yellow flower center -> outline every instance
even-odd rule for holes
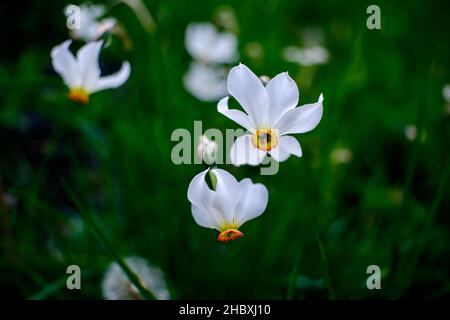
[[[218,241],[222,242],[226,242],[234,240],[238,238],[243,237],[244,234],[240,231],[236,229],[232,228],[230,228],[221,232],[218,236]]]
[[[81,88],[73,88],[69,91],[68,96],[69,98],[74,101],[78,103],[87,104],[89,101],[89,94],[85,89]]]
[[[264,128],[262,129],[258,129],[256,132],[252,137],[252,144],[257,148],[263,151],[269,151],[276,147],[278,144],[278,137],[274,130],[272,129],[268,129]]]

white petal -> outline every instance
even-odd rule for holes
[[[226,76],[227,74],[225,68],[210,66],[195,62],[192,62],[188,71],[183,78],[183,82],[186,89],[189,92],[198,99],[204,101],[216,101],[227,94],[227,87]]]
[[[272,157],[279,162],[282,162],[288,159],[291,154],[296,155],[294,156],[301,157],[302,155],[302,151],[299,142],[294,137],[288,136],[282,136],[280,139],[278,147],[274,149],[269,152]]]
[[[186,48],[193,58],[199,61],[213,64],[228,63],[235,62],[237,58],[237,39],[234,34],[227,32],[219,33],[214,25],[210,23],[192,23],[187,27],[185,41]]]
[[[229,97],[223,97],[219,102],[217,106],[218,112],[224,115],[230,119],[234,121],[243,127],[251,132],[255,132],[254,127],[255,127],[252,123],[251,119],[248,116],[248,115],[243,112],[239,110],[230,110],[228,107],[228,103]]]
[[[251,135],[245,135],[238,138],[233,145],[230,150],[230,157],[232,162],[235,166],[239,166],[243,164],[248,164],[254,166],[258,165],[262,162],[266,155],[266,152],[260,150],[254,147],[251,141]]]
[[[323,95],[321,94],[317,102],[312,104],[308,104],[288,111],[283,115],[275,126],[279,131],[281,135],[297,133],[302,133],[310,131],[314,129],[320,121],[322,116],[323,110]]]
[[[209,219],[214,225],[215,228],[219,228],[223,223],[223,218],[212,205],[215,196],[215,192],[211,190],[208,186],[206,182],[205,177],[209,170],[210,169],[206,169],[206,170],[196,175],[189,184],[187,196],[189,201],[208,215]]]
[[[64,82],[69,88],[78,87],[81,85],[81,74],[79,71],[77,62],[75,58],[71,52],[70,53],[69,47],[72,41],[71,40],[67,40],[59,45],[53,48],[51,52],[52,63],[53,67],[58,74],[62,77]]]
[[[208,173],[209,169],[206,169],[200,173],[195,176],[189,184],[187,196],[189,201],[193,204],[199,207],[205,207],[206,202],[207,198],[210,198],[212,192],[207,185],[205,179],[206,174]]]
[[[209,214],[202,209],[193,204],[192,203],[191,210],[194,219],[197,224],[203,227],[207,228],[211,228],[215,229],[216,228],[215,224],[211,221]]]
[[[222,216],[225,223],[230,224],[233,222],[233,213],[237,202],[241,195],[238,181],[235,178],[235,177],[226,171],[221,169],[213,169],[212,172],[215,175],[217,183],[212,205],[216,208],[218,213]]]
[[[279,74],[271,80],[269,82],[266,87],[266,89],[269,101],[269,108],[268,112],[269,116],[269,124],[272,125],[277,122],[284,112],[297,106],[299,99],[299,91],[297,85],[293,79],[289,76],[287,72]]]
[[[236,207],[234,219],[236,224],[240,226],[247,221],[255,218],[262,214],[265,210],[267,206],[268,200],[268,190],[264,185],[260,184],[253,184],[250,179],[246,178],[240,182],[242,195]]]
[[[228,76],[227,86],[229,92],[240,104],[250,117],[255,125],[259,127],[263,127],[267,125],[268,109],[268,99],[266,90],[260,80],[249,68],[242,64],[233,68],[232,68]]]
[[[95,86],[100,76],[99,59],[99,55],[103,42],[104,41],[98,41],[94,42],[91,42],[85,45],[78,51],[77,56],[77,60],[81,71],[82,77],[82,87],[88,91],[88,92],[92,93]]]
[[[116,73],[111,75],[105,76],[98,79],[96,83],[91,92],[95,92],[111,88],[116,88],[122,85],[126,82],[130,75],[131,68],[129,62],[125,61],[122,65],[121,69]]]

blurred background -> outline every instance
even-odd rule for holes
[[[63,9],[70,2],[34,0],[16,7],[10,2],[2,2],[0,13],[3,38],[0,53],[0,288],[9,298],[42,299],[102,299],[104,273],[116,257],[139,256],[162,271],[172,299],[367,299],[437,298],[450,296],[450,205],[448,176],[450,126],[450,95],[443,93],[445,84],[450,82],[450,23],[446,1],[410,1],[406,4],[376,1],[381,10],[381,31],[366,28],[368,2],[261,0],[237,1],[143,1],[155,24],[142,17],[143,7],[105,1],[105,15],[117,19],[121,32],[102,35],[106,44],[99,59],[104,74],[116,72],[124,60],[131,61],[131,78],[120,88],[95,93],[87,106],[70,101],[60,76],[52,70],[50,49],[69,38]],[[263,215],[241,227],[246,237],[226,244],[216,242],[217,232],[194,224],[186,194],[189,182],[206,165],[176,165],[171,162],[172,130],[184,127],[192,133],[194,120],[203,120],[203,128],[234,129],[240,126],[216,112],[216,100],[206,101],[186,88],[186,74],[193,59],[185,44],[185,30],[191,22],[207,22],[236,35],[239,58],[223,68],[243,62],[257,74],[270,77],[287,70],[300,87],[300,104],[315,102],[322,91],[325,97],[323,119],[314,131],[296,136],[302,145],[303,158],[290,157],[275,176],[259,176],[259,168],[221,166],[240,179],[249,177],[269,188],[269,204]],[[66,289],[66,267],[75,263],[82,269],[81,290]],[[368,265],[379,265],[382,273],[381,290],[367,290]],[[74,51],[84,43],[78,39],[71,45]]]

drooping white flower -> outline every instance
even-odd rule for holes
[[[226,69],[222,67],[206,65],[201,63],[192,62],[188,71],[184,77],[183,80],[185,88],[196,98],[203,101],[216,101],[227,94]]]
[[[94,41],[98,39],[105,33],[109,31],[116,25],[117,21],[113,18],[108,18],[100,19],[105,13],[105,6],[101,5],[94,5],[89,3],[85,3],[80,5],[80,28],[71,30],[70,34],[72,38],[82,40],[86,42]],[[68,16],[72,13],[66,9],[65,12],[66,16]]]
[[[102,284],[102,292],[105,299],[110,300],[141,300],[142,298],[137,288],[131,283],[126,275],[118,264],[114,261],[109,267],[105,274]],[[134,273],[135,273],[142,285],[144,287],[153,294],[156,299],[161,300],[167,300],[171,298],[161,270],[148,264],[147,261],[139,257],[128,257],[123,260]]]
[[[283,50],[283,55],[285,59],[289,62],[296,63],[303,66],[310,66],[324,64],[328,62],[329,58],[329,53],[326,48],[319,45],[309,47],[301,48],[293,46],[287,47]]]
[[[241,105],[245,112],[228,108],[228,96],[218,102],[218,111],[248,130],[250,133],[242,136],[237,139],[231,149],[230,156],[233,164],[237,166],[244,164],[257,165],[261,163],[266,155],[270,154],[275,160],[281,162],[287,159],[291,154],[301,157],[302,153],[299,142],[289,134],[304,133],[313,130],[321,119],[323,111],[323,95],[321,94],[317,102],[298,107],[299,93],[296,83],[286,72],[278,74],[265,87],[258,77],[245,65],[241,64],[231,70],[228,77],[228,91]]]
[[[216,159],[217,154],[218,146],[216,142],[209,139],[206,135],[203,135],[199,137],[199,141],[197,147],[197,154],[198,158],[205,162],[206,164],[210,165],[214,163]]]
[[[227,32],[218,32],[215,26],[210,23],[191,23],[186,30],[185,42],[186,48],[193,58],[201,62],[214,64],[227,63],[232,63],[236,61],[238,57],[237,50],[237,38],[233,33]]]
[[[225,242],[236,239],[243,236],[242,232],[238,230],[245,222],[255,218],[262,214],[265,210],[268,202],[268,192],[265,186],[259,183],[255,184],[248,178],[244,179],[239,182],[229,173],[221,169],[212,169],[211,172],[214,175],[216,182],[215,190],[210,189],[205,179],[209,169],[207,169],[194,177],[189,186],[187,196],[192,205],[192,214],[194,219],[197,224],[203,227],[215,229],[219,230],[218,240]]]
[[[110,88],[116,88],[122,85],[128,78],[130,74],[130,63],[124,62],[121,68],[117,73],[107,76],[101,77],[101,73],[98,60],[103,41],[92,42],[85,45],[79,50],[75,57],[69,49],[72,40],[68,40],[53,48],[51,52],[52,64],[54,69],[61,77],[70,90],[68,94],[69,98],[77,102],[84,103],[89,102],[89,95],[102,90]]]

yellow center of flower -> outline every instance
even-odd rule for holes
[[[81,88],[73,88],[69,91],[68,96],[69,98],[74,101],[78,103],[87,104],[89,101],[89,94],[85,89]]]
[[[268,129],[264,128],[262,129],[258,129],[254,135],[252,137],[252,144],[257,148],[263,151],[269,151],[276,147],[278,144],[278,137],[274,130],[272,129]]]
[[[244,234],[240,231],[238,229],[230,228],[221,232],[218,236],[218,241],[222,242],[226,242],[234,240],[238,238],[243,237]]]

